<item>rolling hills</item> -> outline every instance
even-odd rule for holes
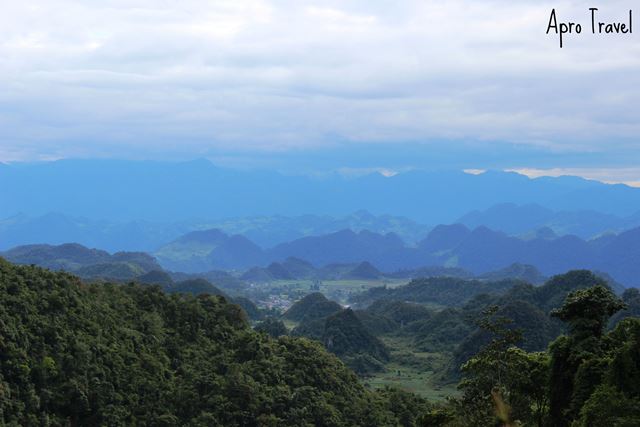
[[[162,267],[167,270],[201,275],[213,271],[228,270],[245,271],[244,279],[254,281],[317,279],[321,280],[370,279],[385,277],[412,277],[444,275],[490,279],[504,277],[519,277],[537,283],[552,275],[573,269],[587,269],[601,272],[625,286],[637,286],[640,275],[640,227],[615,234],[608,234],[589,240],[570,235],[541,234],[532,238],[519,238],[481,226],[472,230],[461,224],[435,226],[417,245],[409,245],[393,233],[380,234],[365,230],[357,232],[345,230],[318,236],[308,236],[265,249],[241,235],[229,235],[217,229],[190,232],[168,243],[150,255],[134,252],[118,252],[111,255],[104,251],[87,249],[79,245],[30,245],[17,247],[3,253],[5,257],[17,262],[73,271],[85,277],[131,278]]]
[[[50,245],[32,245],[20,246],[4,252],[0,252],[1,256],[12,262],[20,264],[32,264],[55,270],[63,270],[75,273],[86,278],[108,278],[122,280],[127,280],[162,268],[152,256],[141,252],[118,252],[111,254],[105,251],[96,249],[90,249],[78,244],[69,243],[56,246]]]
[[[517,205],[512,203],[497,204],[483,211],[476,210],[469,212],[455,221],[472,229],[481,226],[504,232],[511,235],[530,236],[537,230],[548,228],[556,235],[575,235],[584,239],[589,239],[605,233],[617,233],[640,226],[640,214],[636,213],[629,216],[622,217],[591,210],[555,211],[536,204]]]
[[[520,271],[502,272],[510,277],[519,274],[526,279],[539,283],[546,277],[573,269],[587,269],[601,271],[626,286],[635,286],[640,278],[640,227],[617,234],[608,234],[588,241],[572,235],[558,236],[543,235],[532,238],[519,238],[481,226],[472,230],[461,224],[437,226],[415,246],[408,245],[392,233],[383,235],[367,231],[356,232],[345,230],[320,236],[305,237],[264,250],[244,238],[229,236],[217,230],[189,234],[164,247],[156,254],[165,267],[185,271],[204,271],[216,268],[243,269],[249,266],[262,267],[250,272],[254,279],[320,277],[318,273],[312,273],[314,267],[335,264],[359,264],[366,261],[374,268],[390,276],[403,277],[416,277],[420,274],[429,274],[429,268],[446,268],[439,273],[461,277],[466,275],[479,276],[509,268],[520,268]],[[288,259],[302,260],[305,265],[298,265],[306,272],[298,274],[290,272],[281,263]],[[196,238],[186,246],[181,246],[181,242],[188,241],[194,236],[213,236],[206,244]],[[538,271],[522,269],[526,265],[534,266]],[[369,268],[369,274],[376,276],[376,271]],[[362,279],[364,271],[354,273]]]
[[[367,230],[379,233],[394,232],[407,242],[414,242],[424,237],[431,228],[400,216],[382,215],[374,215],[364,210],[360,210],[343,216],[313,215],[288,216],[280,215],[240,217],[216,219],[192,219],[175,221],[117,220],[92,219],[54,212],[49,212],[42,215],[32,216],[21,213],[0,220],[0,250],[4,250],[17,246],[32,244],[46,244],[57,245],[71,241],[90,247],[98,247],[111,252],[122,251],[140,251],[151,252],[189,232],[216,229],[230,235],[243,235],[262,247],[270,247],[307,236],[327,234],[345,229],[350,229],[356,231]]]

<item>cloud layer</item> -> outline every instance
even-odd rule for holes
[[[29,160],[65,157],[177,157],[214,156],[224,153],[274,153],[366,144],[409,144],[462,144],[492,149],[494,141],[562,155],[573,153],[619,154],[620,163],[637,161],[639,148],[640,122],[640,42],[636,34],[626,37],[566,36],[562,51],[555,36],[544,35],[552,7],[558,11],[558,18],[589,23],[587,1],[497,1],[457,0],[388,1],[182,0],[66,0],[54,1],[36,0],[4,4],[0,23],[0,161]],[[601,7],[601,18],[624,18],[635,2],[614,0]],[[520,159],[513,166],[528,166]]]

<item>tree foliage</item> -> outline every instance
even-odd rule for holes
[[[568,335],[561,336],[552,343],[547,352],[529,353],[513,345],[518,341],[517,332],[510,328],[508,320],[495,315],[501,312],[495,307],[485,311],[479,325],[493,338],[463,366],[464,377],[460,385],[464,395],[456,401],[455,416],[440,425],[460,425],[460,420],[467,420],[474,425],[489,425],[586,426],[639,426],[640,415],[640,319],[631,317],[621,320],[611,332],[605,334],[605,329],[610,317],[627,306],[606,287],[598,285],[570,292],[561,307],[552,314],[569,324]]]
[[[412,425],[426,404],[422,399],[368,391],[339,359],[325,351],[320,344],[301,338],[282,337],[276,340],[253,331],[247,324],[243,311],[220,296],[166,295],[158,287],[114,284],[86,285],[73,276],[26,266],[13,266],[0,258],[0,425],[67,425],[250,426],[254,425],[277,426],[379,426]]]

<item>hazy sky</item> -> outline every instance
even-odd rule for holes
[[[166,159],[204,157],[233,166],[263,165],[284,168],[379,168],[444,167],[579,170],[585,175],[596,169],[608,180],[640,181],[635,168],[640,166],[640,33],[626,36],[595,36],[587,33],[591,24],[588,7],[599,6],[602,19],[625,19],[635,4],[640,26],[640,5],[632,1],[541,1],[423,0],[419,1],[189,0],[34,0],[18,2],[3,1],[0,17],[0,161],[36,160],[69,157],[102,157]],[[557,36],[544,35],[552,7],[561,19],[585,25],[582,35],[565,35],[565,48],[559,49]]]

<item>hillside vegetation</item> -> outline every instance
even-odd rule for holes
[[[90,249],[76,243],[68,243],[56,246],[43,244],[20,246],[0,253],[3,257],[11,262],[28,265],[32,264],[55,270],[63,270],[71,272],[85,278],[108,278],[116,280],[129,280],[152,271],[161,269],[155,258],[145,253],[139,252],[117,252],[113,254],[97,249]]]
[[[305,339],[285,337],[276,340],[250,330],[240,308],[219,296],[168,295],[153,286],[101,284],[87,285],[69,274],[52,272],[29,266],[16,266],[0,260],[0,425],[152,425],[165,426],[200,425],[204,426],[291,425],[413,425],[417,417],[428,409],[424,400],[398,392],[368,392],[340,361],[317,344]]]

